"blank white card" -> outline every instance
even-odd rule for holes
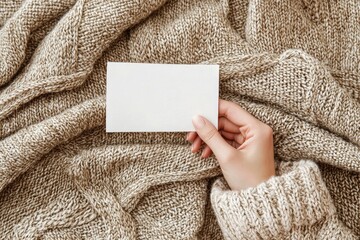
[[[106,132],[172,132],[195,131],[192,122],[192,117],[197,114],[204,116],[218,128],[218,108],[219,86],[219,65],[199,65],[132,63],[108,62],[107,67],[106,113]]]

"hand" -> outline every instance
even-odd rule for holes
[[[219,102],[219,110],[218,131],[210,121],[199,115],[193,117],[192,121],[196,131],[187,134],[187,140],[192,142],[192,152],[199,152],[203,141],[206,145],[201,156],[205,158],[209,157],[213,151],[219,163],[225,179],[232,190],[240,190],[255,186],[275,175],[274,153],[273,146],[273,133],[271,127],[257,119],[238,105],[234,103],[220,99]]]

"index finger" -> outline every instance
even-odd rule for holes
[[[219,116],[223,116],[228,119],[232,122],[241,127],[241,126],[252,125],[253,123],[257,123],[259,120],[252,115],[244,109],[238,105],[232,102],[227,101],[222,99],[219,99]]]

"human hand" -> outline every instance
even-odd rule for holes
[[[212,123],[205,118],[199,115],[193,117],[192,121],[196,131],[188,133],[186,139],[192,143],[192,147],[191,151],[195,153],[199,151],[203,142],[206,144],[202,152],[202,157],[207,158],[214,153],[220,165],[225,179],[232,190],[240,190],[255,186],[275,175],[275,171],[273,141],[273,133],[271,127],[257,119],[238,105],[234,103],[220,99],[219,102],[219,110],[218,131]]]

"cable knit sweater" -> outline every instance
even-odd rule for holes
[[[358,239],[360,232],[360,120],[360,3],[356,0],[286,0],[282,1],[266,0],[125,0],[2,0],[0,7],[0,239]],[[107,61],[203,64],[220,64],[220,98],[235,102],[273,128],[277,175],[256,187],[237,192],[229,190],[214,156],[206,160],[200,159],[200,154],[192,154],[185,140],[185,133],[105,133],[106,65]]]

